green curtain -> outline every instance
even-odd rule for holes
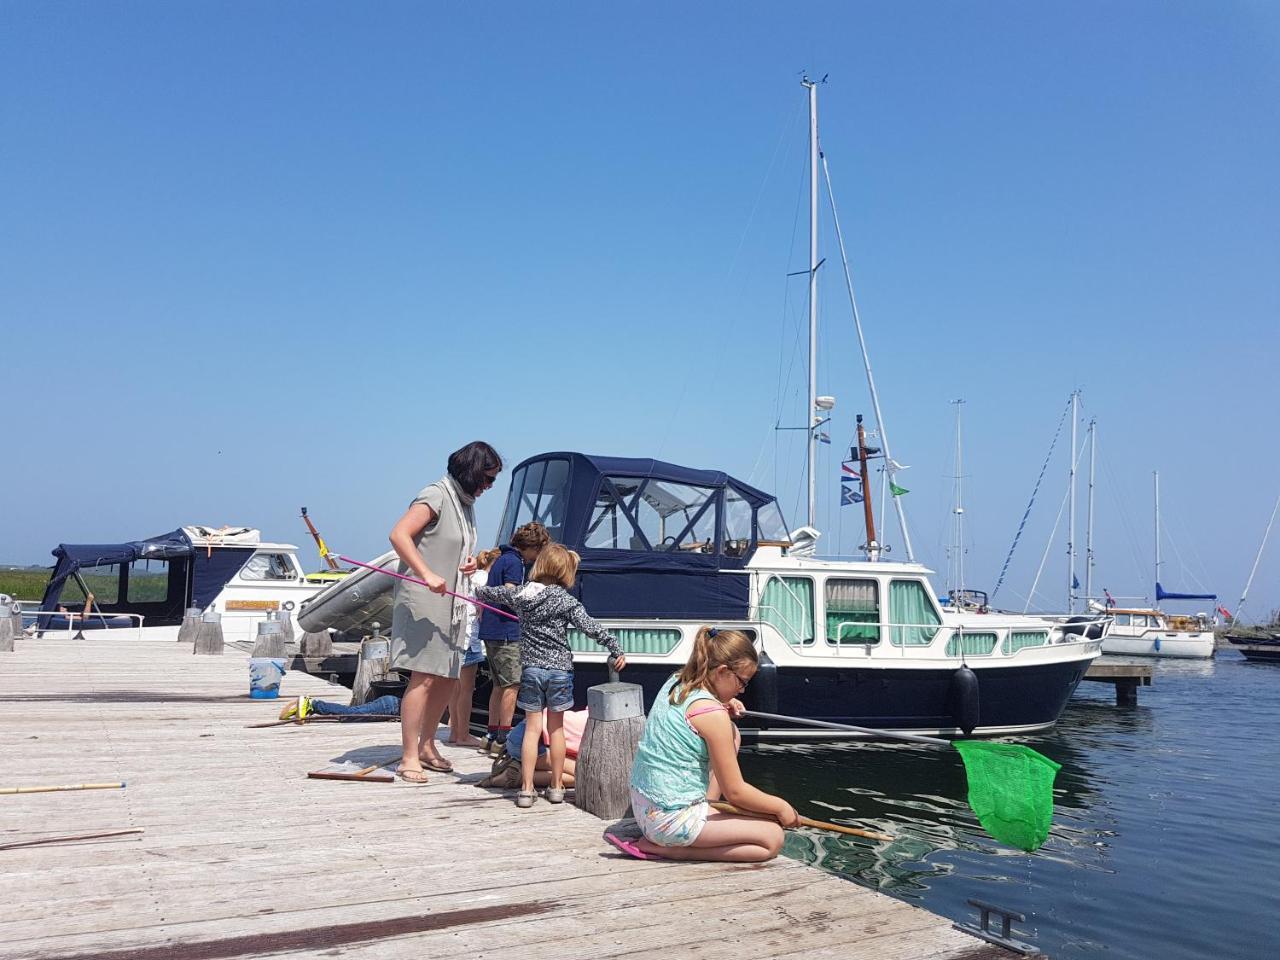
[[[877,581],[868,579],[832,579],[825,582],[825,616],[826,638],[829,643],[875,644],[880,640],[880,617]]]
[[[766,584],[760,604],[759,618],[777,628],[789,644],[796,645],[811,644],[814,639],[813,603],[814,597],[812,579],[799,577],[772,577]]]
[[[993,633],[974,633],[966,632],[962,634],[954,634],[948,642],[945,651],[947,656],[957,656],[962,653],[968,656],[983,656],[991,654],[997,642],[997,635]]]
[[[679,644],[681,636],[680,631],[675,629],[638,629],[625,628],[610,630],[627,654],[641,654],[664,655],[669,654]],[[568,641],[572,651],[585,653],[603,651],[603,647],[577,629],[571,629],[568,634]]]
[[[917,646],[928,645],[937,634],[937,627],[941,622],[922,584],[918,581],[893,580],[890,584],[890,620],[892,625],[890,642],[899,646]]]
[[[1002,651],[1007,655],[1015,652],[1025,647],[1039,646],[1046,645],[1048,636],[1046,631],[1011,631],[1002,645]]]

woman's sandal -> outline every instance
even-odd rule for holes
[[[396,771],[396,776],[407,784],[415,786],[426,785],[429,781],[426,772],[421,769],[400,767]]]
[[[606,841],[622,852],[636,859],[645,860],[662,860],[667,859],[659,855],[650,853],[640,848],[636,842],[627,840],[612,833],[606,833],[604,837]]]
[[[426,757],[420,757],[420,761],[425,768],[436,772],[447,773],[453,772],[454,768],[451,762],[442,758],[438,759]]]

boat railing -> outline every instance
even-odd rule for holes
[[[83,629],[86,625],[99,620],[102,626],[91,628],[104,630],[121,629],[136,630],[137,639],[141,640],[145,615],[134,613],[118,612],[89,613],[65,611],[30,610],[22,609],[22,617],[25,631],[29,621],[34,625],[37,635],[56,630],[70,632]],[[128,627],[112,627],[109,621],[125,617],[134,622]],[[47,621],[54,618],[65,621],[66,626],[49,627]]]
[[[895,651],[905,660],[915,651],[943,649],[946,656],[961,660],[967,657],[996,658],[1016,656],[1022,649],[1101,638],[1105,631],[1105,626],[1096,638],[1086,636],[1088,629],[1098,623],[1106,624],[1110,617],[1099,617],[1068,624],[1068,617],[1038,617],[1036,622],[1007,625],[974,625],[919,622],[844,620],[826,620],[826,633],[820,637],[812,617],[795,618],[786,616],[775,607],[762,605],[757,610],[758,619],[775,628],[791,648],[801,655],[869,657],[875,649]],[[1066,634],[1065,627],[1079,627],[1078,633]]]

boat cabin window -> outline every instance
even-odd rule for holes
[[[546,527],[553,541],[562,541],[567,499],[569,464],[566,459],[551,459],[530,464],[516,472],[512,479],[511,490],[500,530],[509,531],[508,536],[521,526],[532,521],[540,522]]]
[[[874,579],[828,578],[825,583],[825,622],[827,643],[836,644],[874,644],[880,641],[879,583]]]
[[[80,584],[81,579],[94,596],[95,604],[116,604],[120,598],[120,582],[123,568],[117,564],[107,564],[93,567],[83,566],[78,570],[79,580],[74,577],[68,577],[63,586],[59,599],[59,604],[71,610],[76,611],[82,608],[87,598]]]
[[[1002,644],[1002,652],[1007,655],[1015,652],[1025,647],[1042,646],[1048,644],[1048,631],[1010,631],[1008,635]]]
[[[1119,626],[1131,626],[1131,618],[1129,614],[1116,614],[1114,617],[1114,625]]]
[[[930,644],[938,632],[941,619],[928,592],[923,583],[917,580],[894,580],[890,584],[891,644],[899,646],[922,646]]]
[[[646,551],[715,553],[716,549],[716,489],[645,478],[609,477],[602,483],[587,533],[586,546],[609,549]]]
[[[671,653],[681,642],[681,630],[674,629],[610,628],[610,632],[617,639],[625,654],[635,654],[665,656]],[[571,629],[568,634],[568,640],[571,650],[581,653],[591,653],[604,652],[603,648],[580,630]]]
[[[288,581],[298,579],[295,571],[290,563],[286,554],[278,553],[255,553],[246,563],[239,573],[240,580],[257,581]]]
[[[127,603],[158,603],[168,599],[169,581],[169,562],[162,560],[135,560],[130,564],[127,580],[126,597]]]
[[[728,487],[725,492],[724,509],[724,538],[723,553],[730,557],[743,557],[751,550],[753,510],[752,506],[733,487]]]
[[[790,645],[810,645],[814,643],[814,585],[812,579],[805,577],[791,577],[773,576],[766,584],[762,594],[758,614],[758,618],[776,627]]]
[[[957,631],[947,642],[945,652],[946,656],[957,656],[962,654],[966,656],[983,656],[990,655],[995,647],[997,638],[995,633],[989,632],[963,632]]]
[[[759,541],[790,544],[790,535],[777,502],[772,501],[760,507],[757,512],[757,537]]]

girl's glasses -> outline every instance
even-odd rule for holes
[[[737,672],[726,666],[726,668],[735,678],[739,686],[740,691],[745,691],[751,679],[745,679],[739,674]]]

